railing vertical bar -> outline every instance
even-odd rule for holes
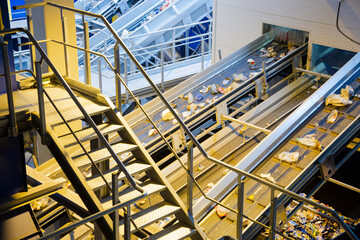
[[[237,206],[239,214],[238,212],[237,216],[237,238],[238,240],[242,240],[243,238],[243,217],[244,199],[244,182],[242,179],[242,175],[240,174],[238,174],[238,197]]]
[[[102,75],[101,62],[101,58],[99,58],[98,61],[98,67],[97,65],[98,70],[99,88],[103,94],[102,79]]]
[[[119,199],[118,184],[118,172],[112,174],[112,202],[113,206],[119,203]],[[119,238],[119,211],[118,209],[113,212],[113,234],[114,240],[118,240]]]
[[[126,208],[126,212],[124,218],[125,216],[124,221],[124,239],[126,240],[130,240],[131,238],[131,227],[130,223],[131,217],[131,212],[130,205],[127,205]]]
[[[161,91],[164,92],[164,58],[163,47],[161,44],[161,51],[160,49],[161,59]]]
[[[115,74],[116,100],[116,107],[120,113],[122,113],[122,109],[121,94],[121,85],[120,80],[116,74]],[[117,44],[116,43],[114,47],[115,69],[116,73],[120,75],[120,62],[119,49],[119,45]]]
[[[16,121],[15,106],[14,102],[13,89],[11,79],[11,73],[9,59],[8,49],[8,45],[5,41],[3,36],[0,36],[0,42],[2,55],[4,71],[6,88],[8,104],[10,122],[9,133],[10,136],[15,137],[18,135],[18,130]]]
[[[35,63],[36,75],[37,89],[38,99],[38,103],[40,119],[40,131],[41,141],[44,146],[46,142],[46,140],[45,142],[46,130],[46,125],[44,99],[43,89],[42,74],[41,67],[41,63],[40,61],[36,61]]]
[[[201,40],[201,70],[204,70],[204,38],[202,35]]]
[[[20,46],[21,42],[21,39],[19,35],[17,35],[18,50],[19,54],[19,70],[22,70],[22,53],[21,55],[22,50],[22,46]]]
[[[175,63],[176,56],[174,55],[176,55],[176,51],[175,49],[176,45],[175,38],[176,37],[175,34],[176,36],[175,30],[174,28],[173,33],[173,41],[172,46],[173,44],[172,53],[172,62]]]
[[[275,231],[273,230],[276,230],[276,216],[277,202],[277,198],[275,196],[275,191],[272,187],[271,189],[271,197],[270,214],[270,218],[269,225],[271,229],[270,233],[269,234],[269,239],[271,240],[275,240]]]
[[[89,52],[85,52],[85,61],[84,68],[85,68],[84,72],[86,79],[86,84],[91,85],[91,69],[90,54]],[[88,21],[87,23],[84,19],[86,18],[83,18],[84,43],[84,46],[86,50],[90,50],[89,35],[89,30]]]
[[[124,55],[124,79],[126,86],[128,83],[128,75],[127,62],[127,58],[125,54]],[[126,88],[125,91],[125,103],[128,103],[128,92]]]
[[[67,35],[66,26],[67,24],[66,19],[63,15],[63,9],[60,9],[60,13],[62,26],[63,42],[66,43],[67,43]],[[69,76],[68,62],[68,58],[67,54],[66,45],[64,44],[63,46],[64,50],[65,66],[65,76]]]
[[[193,179],[192,181],[193,173],[193,144],[194,143],[190,142],[188,147],[187,158],[187,166],[188,170],[187,179],[187,202],[189,215],[192,216],[193,214]]]

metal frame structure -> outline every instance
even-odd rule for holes
[[[270,239],[274,239],[276,233],[287,238],[276,229],[277,225],[276,214],[278,195],[274,192],[277,191],[299,201],[309,204],[330,214],[352,239],[358,239],[355,235],[347,225],[346,225],[335,211],[318,203],[301,196],[297,194],[237,168],[216,159],[208,155],[206,151],[202,147],[196,138],[175,111],[158,88],[152,81],[135,57],[126,46],[124,43],[114,31],[108,22],[101,16],[95,14],[89,13],[50,3],[43,3],[39,4],[28,5],[27,8],[49,5],[81,13],[82,14],[101,18],[110,31],[114,36],[118,43],[124,50],[135,65],[145,78],[166,107],[168,108],[187,135],[191,140],[191,144],[195,145],[203,156],[210,161],[229,169],[237,175],[239,192],[241,193],[243,190],[242,178],[246,177],[267,186],[271,189],[271,200],[270,213],[271,211],[270,225],[268,226],[254,219],[249,218],[242,213],[242,209],[243,195],[238,194],[238,201],[239,205],[237,210],[232,209],[209,197],[204,193],[193,176],[192,169],[193,162],[192,157],[192,145],[189,146],[189,151],[188,168],[181,162],[175,151],[166,140],[164,136],[142,106],[137,98],[133,94],[128,87],[125,82],[117,72],[116,75],[121,82],[146,116],[178,160],[189,175],[189,183],[188,194],[191,195],[193,182],[198,187],[206,199],[220,205],[225,208],[237,213],[239,222],[242,222],[243,217],[247,218],[253,222],[271,231]],[[337,82],[344,74],[346,77],[351,77],[355,74],[353,73],[349,76],[348,70],[339,71],[336,76],[329,80],[328,85],[332,87],[333,82]],[[325,93],[320,93],[315,95],[315,99],[310,99],[313,103],[317,103]],[[275,132],[274,130],[269,136],[261,145],[266,145],[269,141],[273,142],[271,136],[274,136]],[[237,226],[238,239],[242,239],[242,225]],[[360,63],[357,58],[360,58],[359,53],[353,61],[358,62],[357,67]],[[309,110],[305,111],[300,106],[299,110],[303,111],[305,114],[309,114]],[[192,212],[192,204],[188,203],[189,212]],[[297,116],[293,114],[290,118],[295,119]],[[354,124],[359,122],[360,117],[358,117]],[[284,137],[282,133],[276,137]],[[325,88],[324,92],[329,91],[329,89]],[[271,143],[270,147],[275,147]],[[268,154],[265,150],[263,154]],[[59,81],[63,80],[61,77]],[[68,85],[64,82],[66,87]],[[308,106],[304,108],[310,108]]]

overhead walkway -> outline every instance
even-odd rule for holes
[[[210,15],[212,11],[212,1],[204,0],[197,1],[183,0],[176,1],[160,12],[155,15],[155,12],[159,11],[162,1],[147,0],[130,10],[129,13],[116,20],[112,25],[113,29],[117,34],[122,35],[125,30],[129,32],[129,36],[123,36],[125,44],[132,50],[146,47],[157,44],[164,43],[174,40],[183,34],[186,30],[190,28],[192,23],[198,22],[205,17]],[[90,49],[93,51],[105,51],[107,55],[114,55],[113,49],[115,42],[108,29],[105,28],[93,36],[89,39],[90,45]],[[82,55],[79,55],[79,64],[82,65],[84,63]],[[147,58],[139,58],[138,61],[143,62],[147,60]],[[153,53],[147,57],[154,57]],[[120,54],[124,53],[121,49]],[[171,29],[175,27],[179,27],[180,28]],[[187,26],[188,27],[180,27],[178,26]],[[123,64],[121,69],[124,69]],[[169,29],[166,31],[162,30]]]

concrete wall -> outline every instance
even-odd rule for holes
[[[309,32],[310,52],[312,43],[329,46],[352,51],[360,51],[360,46],[352,42],[339,33],[336,28],[336,16],[338,4],[338,0],[267,0],[214,0],[214,23],[213,62],[219,60],[218,51],[220,48],[223,58],[258,37],[262,34],[263,23],[277,25]],[[353,39],[360,41],[360,0],[344,0],[341,8],[339,22],[340,29]]]

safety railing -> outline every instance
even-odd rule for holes
[[[89,125],[93,128],[95,132],[98,136],[100,140],[104,145],[110,153],[119,166],[119,170],[123,172],[129,181],[132,186],[140,192],[144,192],[144,190],[137,184],[118,157],[111,147],[109,143],[104,136],[100,131],[97,126],[76,97],[73,91],[53,64],[39,44],[28,30],[23,28],[17,28],[13,29],[7,29],[0,31],[0,35],[14,34],[18,32],[22,32],[26,34],[41,56],[41,60],[35,62],[35,71],[36,73],[35,78],[37,82],[39,103],[39,110],[41,121],[40,134],[42,137],[43,141],[45,141],[46,128],[46,119],[45,114],[43,92],[50,100],[50,97],[42,87],[42,82],[41,65],[44,59],[48,65],[54,73],[54,74],[68,93],[76,105],[82,113]],[[56,107],[52,100],[51,102],[57,111],[64,122],[67,125],[77,141],[80,142],[75,133],[73,132],[61,113]],[[9,105],[9,111],[15,111],[15,108],[13,104]],[[3,47],[5,45],[6,51],[3,51],[3,55],[7,53],[7,49],[5,44],[3,43]],[[13,91],[7,91],[9,95]],[[89,154],[87,154],[90,160],[92,160]],[[5,74],[10,76],[10,72]],[[109,183],[106,184],[111,188]],[[80,144],[84,150],[86,149]]]
[[[0,31],[0,35],[13,34],[18,32],[22,32],[26,34],[31,42],[37,49],[41,56],[40,61],[35,61],[35,73],[30,70],[22,70],[11,73],[10,71],[7,44],[1,36],[0,42],[5,72],[4,76],[6,80],[8,101],[10,120],[10,131],[9,132],[11,136],[17,136],[17,130],[14,101],[12,94],[11,80],[10,75],[21,72],[26,72],[31,74],[36,81],[37,85],[38,103],[40,119],[40,124],[39,131],[41,138],[42,144],[46,144],[46,115],[45,110],[44,93],[51,104],[81,148],[84,153],[90,161],[96,172],[102,179],[107,187],[112,193],[113,205],[118,206],[111,211],[117,213],[113,216],[118,216],[118,209],[123,208],[126,221],[124,225],[125,230],[124,234],[130,238],[130,226],[129,221],[133,224],[135,228],[141,231],[130,215],[130,204],[131,204],[139,199],[137,198],[133,199],[125,204],[119,204],[118,193],[118,176],[121,170],[123,172],[132,187],[143,194],[139,198],[144,198],[147,194],[135,181],[125,167],[111,147],[109,143],[97,127],[90,116],[86,112],[70,88],[42,49],[39,44],[28,30],[19,28],[20,29],[9,29]],[[77,106],[83,114],[88,123],[94,130],[104,145],[118,164],[119,168],[118,172],[113,174],[112,181],[112,187],[103,174],[73,130],[46,90],[43,87],[41,66],[44,59],[57,77]],[[118,229],[119,224],[118,217],[113,218],[114,229]],[[107,213],[98,213],[96,218],[99,218]],[[51,239],[50,235],[43,239]],[[119,235],[118,230],[113,233]],[[59,234],[63,233],[63,230],[61,230]]]
[[[330,214],[345,231],[351,239],[358,239],[348,226],[342,220],[336,211],[279,186],[270,182],[245,171],[236,168],[228,164],[210,156],[198,141],[187,126],[178,115],[157,86],[150,78],[132,53],[127,47],[104,17],[103,16],[74,9],[67,7],[51,3],[42,3],[40,4],[32,4],[16,8],[30,8],[48,5],[94,17],[100,18],[112,34],[116,40],[118,45],[121,46],[138,70],[145,78],[153,90],[166,107],[172,114],[180,126],[188,136],[191,142],[188,146],[188,156],[187,167],[180,159],[180,158],[167,140],[162,132],[157,126],[121,77],[118,69],[119,58],[118,49],[115,52],[115,56],[118,60],[115,60],[115,68],[113,68],[115,72],[117,80],[116,82],[117,94],[120,87],[120,82],[124,86],[149,121],[182,166],[186,170],[188,178],[188,200],[187,204],[189,213],[191,216],[193,211],[192,187],[194,183],[201,193],[206,199],[227,209],[237,214],[237,239],[243,239],[243,218],[246,218],[271,232],[270,239],[275,239],[275,233],[285,238],[291,239],[277,230],[278,223],[276,219],[276,211],[278,203],[278,196],[274,193],[277,191],[299,201],[315,207]],[[195,145],[202,156],[206,159],[218,165],[226,168],[234,172],[238,175],[237,179],[238,197],[238,204],[237,209],[233,209],[225,205],[218,201],[207,196],[193,175],[193,145]],[[244,177],[249,178],[270,188],[271,194],[270,215],[269,226],[257,220],[247,216],[243,213],[244,193]],[[263,70],[260,74],[265,76],[266,73]],[[117,107],[119,103],[117,99]],[[289,56],[284,57],[288,58]]]

